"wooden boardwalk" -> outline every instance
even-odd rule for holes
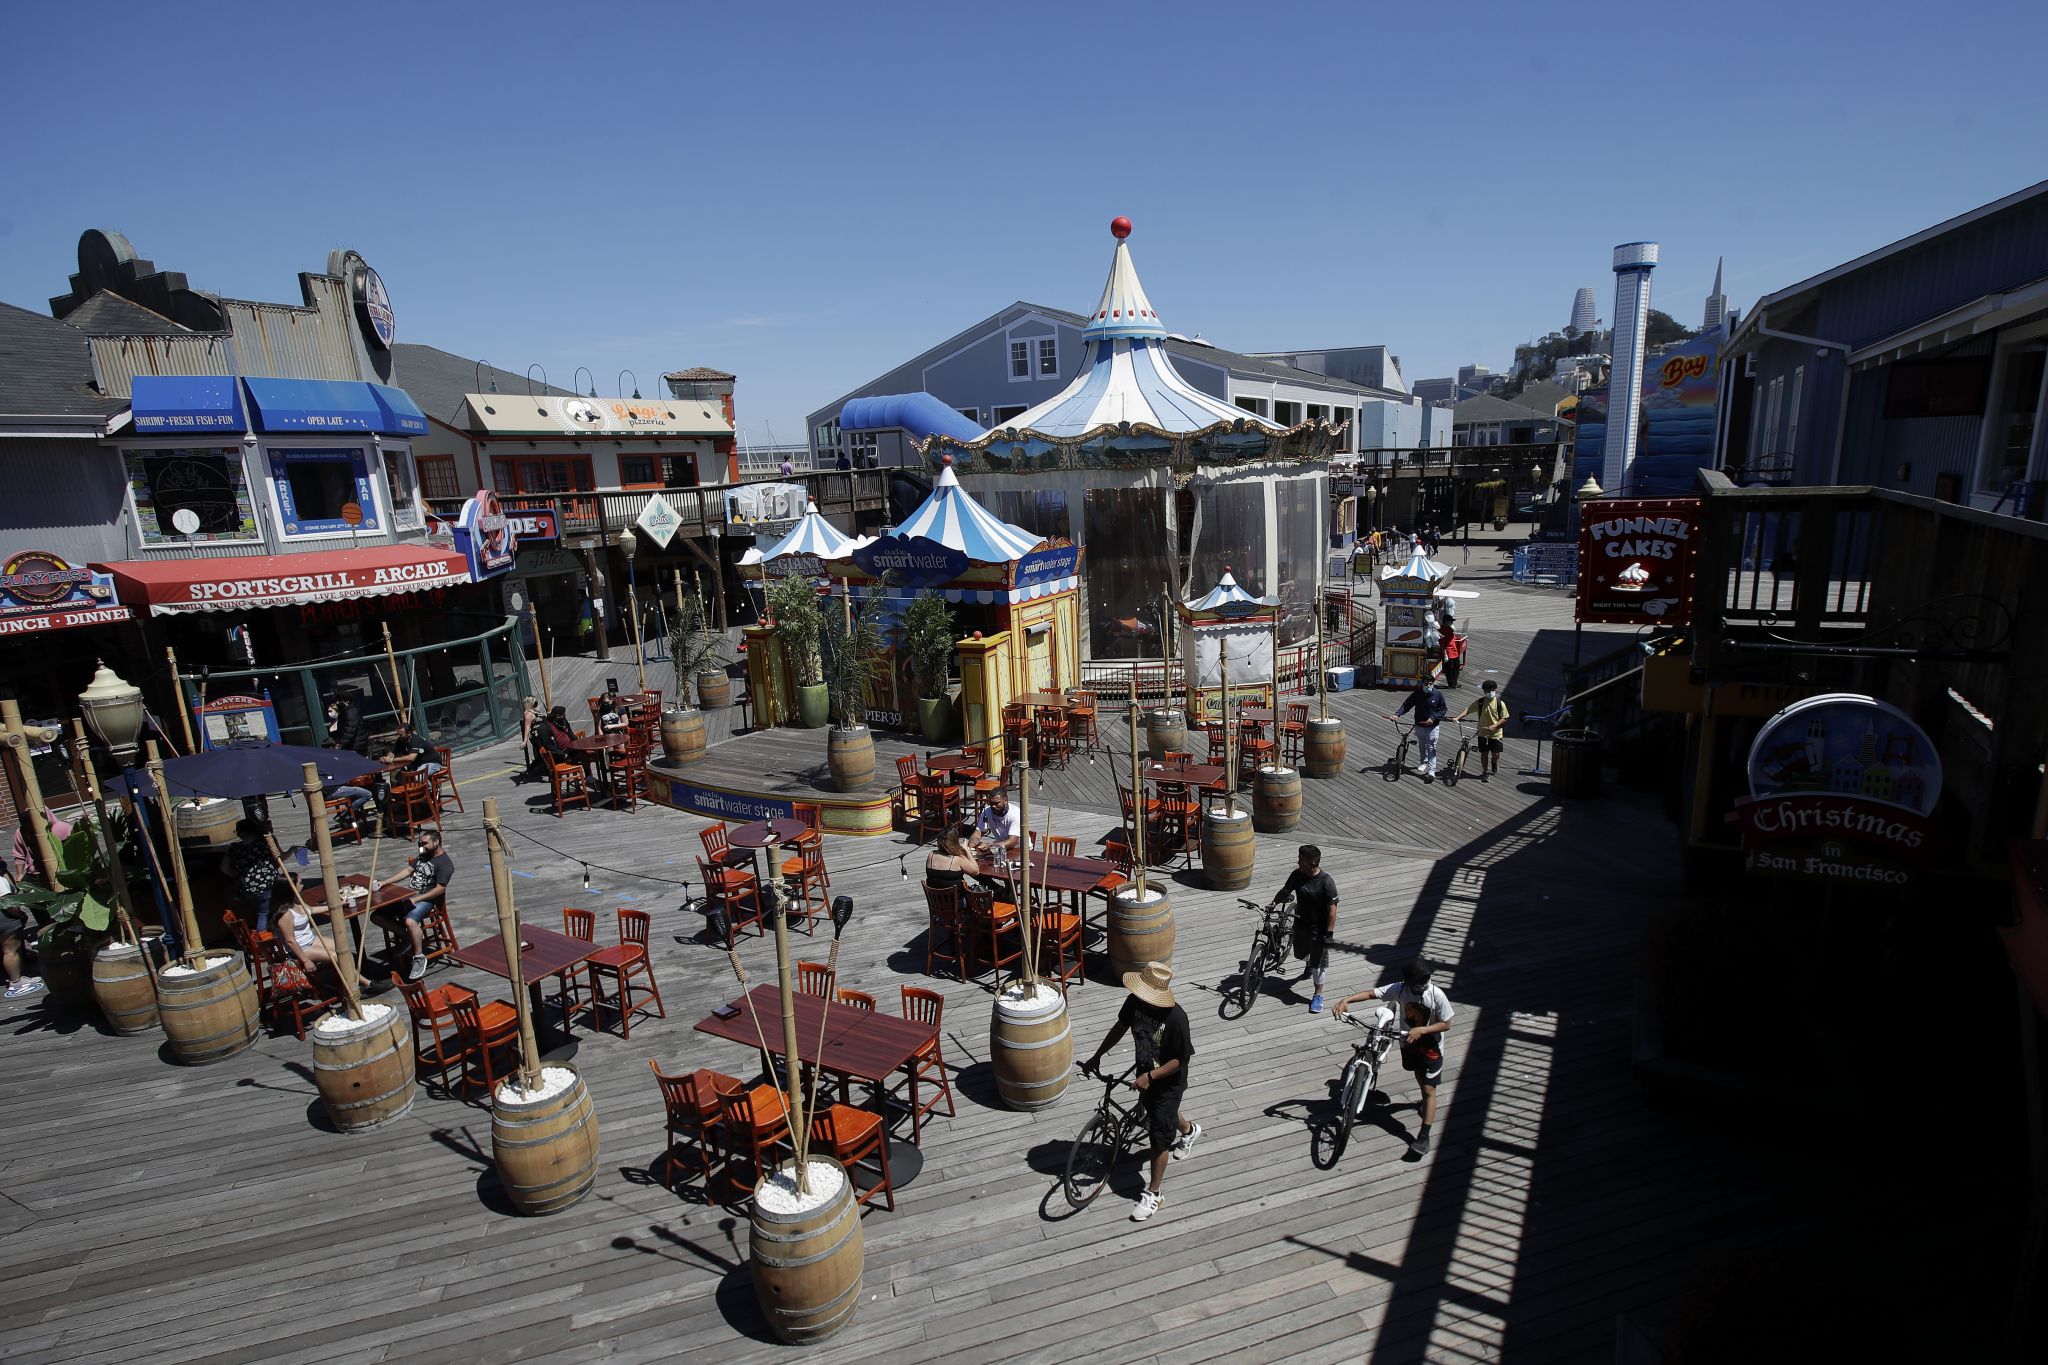
[[[859,1321],[806,1359],[1069,1361],[1102,1351],[1121,1361],[1612,1359],[1618,1330],[1654,1332],[1705,1248],[1773,1233],[1773,1187],[1709,1127],[1644,1107],[1629,1081],[1630,999],[1643,920],[1679,888],[1673,832],[1629,794],[1561,806],[1532,778],[1445,790],[1358,773],[1309,787],[1309,819],[1344,894],[1331,990],[1375,984],[1419,950],[1437,958],[1457,1009],[1434,1152],[1408,1157],[1415,1093],[1404,1075],[1386,1085],[1394,1104],[1326,1171],[1313,1158],[1349,1032],[1306,1010],[1304,993],[1274,983],[1243,1019],[1219,1019],[1217,985],[1235,973],[1252,925],[1231,897],[1176,879],[1177,976],[1197,1047],[1186,1111],[1206,1129],[1198,1152],[1170,1169],[1158,1218],[1128,1223],[1136,1165],[1120,1167],[1097,1205],[1071,1215],[1055,1174],[1092,1098],[1085,1084],[1051,1110],[1027,1116],[999,1108],[987,1062],[986,990],[946,981],[945,1052],[958,1073],[959,1115],[926,1128],[923,1174],[866,1222],[866,1272]],[[543,813],[543,788],[510,786],[505,749],[462,762],[469,812],[449,815],[456,925],[467,939],[492,925],[477,803],[496,793],[507,818],[522,913],[552,925],[563,905],[651,909],[669,1018],[638,1023],[631,1040],[583,1034],[578,1057],[603,1125],[601,1177],[594,1195],[565,1214],[529,1221],[509,1214],[490,1173],[488,1111],[426,1094],[405,1119],[356,1137],[326,1130],[304,1045],[287,1034],[205,1070],[168,1065],[159,1038],[111,1038],[34,1000],[0,1008],[1,1352],[10,1362],[787,1359],[764,1332],[747,1278],[745,1214],[664,1190],[647,1172],[661,1147],[661,1107],[645,1062],[745,1071],[751,1056],[689,1026],[736,989],[723,955],[694,941],[698,920],[678,907],[688,877],[704,820],[670,811]],[[835,888],[856,898],[839,977],[894,1004],[899,983],[924,982],[916,853],[898,840],[832,840]],[[1488,588],[1470,615],[1478,664],[1527,669],[1525,655],[1569,648],[1568,599]],[[1091,840],[1116,823],[1083,766],[1050,780],[1058,829]],[[1092,1049],[1122,998],[1098,977],[1071,995],[1078,1051]],[[1267,894],[1292,862],[1294,840],[1261,839],[1254,892]],[[772,973],[772,951],[754,938],[741,951],[756,981]],[[345,871],[368,867],[372,849],[345,849]],[[458,971],[489,997],[503,983]]]

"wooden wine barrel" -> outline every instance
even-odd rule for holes
[[[705,710],[730,707],[732,699],[731,677],[722,671],[705,671],[694,675],[700,707]]]
[[[1311,719],[1307,722],[1301,767],[1302,776],[1310,778],[1335,778],[1342,773],[1347,749],[1342,720],[1335,717],[1324,719]]]
[[[416,1096],[415,1057],[407,1012],[385,1004],[365,1003],[362,1020],[352,1020],[338,1010],[322,1016],[312,1028],[313,1060],[316,1083],[334,1126],[346,1133],[369,1130],[409,1112]]]
[[[202,958],[203,965],[195,970],[176,963],[159,972],[157,987],[159,1019],[177,1061],[187,1065],[203,1065],[236,1055],[254,1043],[260,1025],[257,990],[238,953],[218,953]]]
[[[873,783],[875,772],[875,757],[872,731],[867,726],[845,727],[834,726],[829,730],[828,749],[828,766],[835,789],[842,792],[864,791]]]
[[[222,845],[234,842],[237,824],[245,812],[241,800],[218,798],[199,798],[191,801],[180,801],[175,808],[178,836],[183,843],[199,842],[214,845]]]
[[[92,993],[109,1026],[118,1034],[131,1036],[149,1032],[159,1025],[156,988],[140,949],[133,945],[116,940],[103,945],[95,955],[92,964]]]
[[[752,1204],[749,1258],[757,1298],[771,1331],[783,1342],[805,1344],[824,1340],[851,1321],[859,1305],[864,1246],[859,1207],[853,1201],[852,1181],[837,1163],[814,1155],[808,1162],[814,1190],[836,1181],[836,1187],[817,1207],[793,1209],[786,1193],[789,1167],[777,1172],[781,1179],[764,1178]]]
[[[1073,1049],[1065,998],[1057,988],[1041,981],[1028,996],[1020,984],[1014,984],[998,994],[993,1007],[990,1040],[990,1058],[1002,1100],[1013,1109],[1033,1111],[1053,1106],[1062,1096],[1072,1076]]]
[[[1176,708],[1162,708],[1147,712],[1145,720],[1147,752],[1154,759],[1161,759],[1168,751],[1187,751],[1187,728],[1183,711]]]
[[[1144,896],[1140,897],[1134,882],[1112,893],[1107,924],[1107,945],[1113,971],[1119,978],[1152,962],[1171,963],[1176,933],[1173,911],[1163,882],[1149,879]]]
[[[1260,833],[1277,833],[1292,830],[1299,825],[1302,806],[1301,774],[1293,768],[1277,766],[1261,766],[1254,775],[1253,827]]]
[[[1242,811],[1232,814],[1220,808],[1212,808],[1204,817],[1202,844],[1203,870],[1210,887],[1223,890],[1242,889],[1250,885],[1254,859],[1255,839],[1251,813]]]
[[[690,710],[664,710],[661,720],[661,738],[664,755],[669,761],[679,764],[692,764],[705,759],[706,741],[705,723],[702,711]]]
[[[499,1180],[511,1202],[522,1213],[541,1216],[569,1208],[587,1195],[596,1183],[600,1129],[586,1085],[571,1067],[551,1063],[542,1069],[544,1083],[552,1073],[569,1072],[569,1084],[557,1093],[528,1099],[506,1082],[492,1098],[492,1144]]]

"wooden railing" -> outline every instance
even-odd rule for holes
[[[727,492],[741,485],[706,484],[694,486],[654,489],[574,491],[539,494],[499,494],[505,510],[553,510],[560,517],[563,535],[612,535],[634,524],[652,495],[658,492],[679,517],[678,534],[699,539],[725,532]],[[785,482],[805,484],[821,512],[847,523],[855,513],[887,510],[889,470],[870,470],[806,472],[793,475]],[[430,511],[451,517],[460,513],[464,499],[428,499]]]

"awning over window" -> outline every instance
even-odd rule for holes
[[[204,611],[237,611],[399,594],[473,582],[462,555],[425,546],[383,546],[326,552],[237,558],[122,561],[91,566],[112,576],[122,599],[136,605],[147,602],[152,616]]]
[[[403,390],[383,385],[371,384],[369,387],[383,417],[383,425],[378,429],[384,434],[423,435],[428,432],[428,422],[424,414]]]
[[[244,381],[249,391],[257,431],[267,433],[377,432],[383,423],[383,415],[368,384],[350,381],[249,378]]]
[[[170,435],[204,432],[243,432],[249,429],[243,406],[240,383],[234,376],[136,376],[132,381],[132,424],[137,435],[153,434]]]

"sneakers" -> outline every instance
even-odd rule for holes
[[[1427,770],[1422,774],[1425,784],[1432,784],[1435,780],[1435,772],[1432,770]]]
[[[1129,1217],[1132,1222],[1144,1222],[1151,1218],[1160,1207],[1162,1199],[1159,1193],[1147,1189],[1139,1197]]]
[[[424,979],[429,961],[424,953],[414,955],[408,967],[407,979],[412,982],[418,982]]]
[[[1320,1013],[1323,1008],[1323,995],[1319,992],[1312,996],[1309,1006],[1310,1012],[1315,1013]]]
[[[1426,1127],[1419,1134],[1409,1145],[1409,1151],[1418,1157],[1427,1154],[1431,1145],[1431,1135]]]
[[[24,998],[44,989],[44,984],[40,977],[24,976],[6,987],[3,994],[6,999]]]
[[[1171,1158],[1176,1161],[1182,1160],[1191,1154],[1193,1147],[1202,1135],[1203,1129],[1199,1123],[1193,1123],[1188,1131],[1180,1136],[1171,1149]]]

